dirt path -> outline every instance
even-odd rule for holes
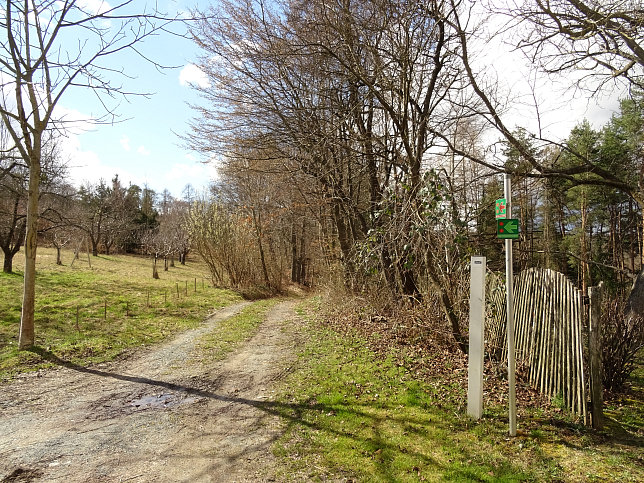
[[[200,328],[184,333],[168,343],[117,364],[108,364],[88,369],[71,365],[46,373],[42,377],[30,376],[0,387],[0,481],[29,481],[33,480],[74,482],[113,481],[195,482],[200,481],[270,481],[273,467],[270,445],[280,434],[280,419],[266,409],[266,401],[271,398],[271,384],[282,376],[293,356],[294,343],[283,329],[288,321],[294,319],[293,301],[286,301],[273,308],[255,336],[224,361],[205,367],[192,361],[196,342],[220,321],[240,311],[244,303],[223,309],[205,321]]]

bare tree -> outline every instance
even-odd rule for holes
[[[0,177],[0,247],[4,253],[4,263],[3,270],[8,273],[13,272],[13,258],[20,250],[24,242],[26,229],[26,209],[28,197],[28,170],[15,149],[3,149],[0,165],[7,168],[4,176]],[[65,197],[61,190],[61,182],[65,174],[65,167],[60,158],[57,139],[48,135],[43,148],[42,162],[43,166],[42,187],[40,195],[39,212],[43,222],[38,229],[45,232],[58,224],[61,218],[61,199]],[[3,148],[11,146],[8,137],[8,131],[3,128],[0,133],[0,143]]]
[[[254,248],[254,236],[252,227],[245,216],[232,212],[229,208],[222,205],[215,199],[196,201],[190,212],[189,228],[191,236],[196,250],[202,257],[210,269],[213,283],[219,286],[226,286],[243,289],[256,286],[261,276],[257,267],[258,256]]]
[[[109,117],[114,115],[108,102],[111,97],[131,94],[118,83],[117,75],[126,73],[107,62],[111,56],[126,51],[130,51],[145,58],[136,47],[140,42],[166,28],[171,21],[154,9],[142,9],[132,0],[122,0],[115,7],[105,2],[87,2],[74,0],[52,1],[23,0],[6,2],[0,24],[3,34],[0,41],[0,116],[29,171],[28,197],[26,225],[24,287],[19,338],[19,348],[25,348],[34,344],[35,272],[38,220],[38,206],[42,169],[43,139],[47,130],[64,129],[64,121],[56,111],[66,93],[77,88],[92,90],[100,99]]]
[[[457,339],[461,339],[448,281],[441,278],[456,257],[443,260],[442,252],[427,244],[431,238],[416,237],[415,253],[409,253],[413,244],[407,243],[416,218],[425,219],[425,205],[420,193],[434,197],[428,204],[434,209],[444,187],[433,175],[425,176],[432,166],[437,170],[449,162],[444,153],[461,120],[482,102],[472,95],[459,55],[460,39],[454,18],[461,10],[460,2],[425,2],[384,0],[345,2],[301,1],[293,0],[278,4],[247,0],[223,1],[223,7],[201,24],[194,36],[207,53],[201,66],[210,78],[210,86],[200,89],[212,108],[201,109],[190,140],[193,148],[209,154],[216,150],[225,155],[242,140],[255,149],[252,158],[270,160],[277,151],[291,171],[306,174],[321,195],[333,235],[346,271],[345,279],[357,289],[356,247],[367,239],[375,250],[367,250],[367,258],[379,257],[377,265],[371,266],[396,300],[421,300],[425,293],[437,293]],[[401,216],[389,220],[389,207],[394,207]]]
[[[153,240],[156,250],[164,259],[164,271],[168,271],[169,267],[174,265],[175,258],[179,258],[180,263],[185,264],[185,259],[190,247],[187,221],[189,214],[189,206],[185,201],[177,200],[170,196],[169,192],[165,190],[162,197],[161,208],[161,212],[159,216],[159,225],[155,233]]]
[[[640,0],[527,0],[520,2],[513,1],[504,13],[509,13],[514,22],[518,18],[522,23],[517,47],[521,49],[546,72],[557,74],[567,72],[585,72],[583,80],[592,80],[595,90],[617,78],[624,78],[630,84],[644,89],[644,5]]]
[[[25,218],[26,192],[26,184],[27,174],[25,168],[19,169],[14,168],[11,173],[0,180],[0,248],[4,253],[3,271],[6,273],[13,273],[13,258],[19,252],[24,240],[26,228]]]

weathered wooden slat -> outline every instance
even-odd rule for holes
[[[530,383],[533,387],[537,387],[539,376],[539,352],[543,338],[543,336],[538,316],[541,310],[542,293],[542,285],[541,283],[542,275],[540,271],[535,271],[533,278],[533,282],[536,288],[533,299],[530,303],[533,305],[532,338],[530,360],[531,371],[530,374]]]
[[[516,341],[515,346],[517,359],[524,360],[527,353],[523,337],[525,331],[525,327],[528,309],[527,300],[529,300],[531,287],[528,282],[530,275],[529,271],[527,270],[520,273],[515,282],[515,289],[513,292],[515,296],[514,306],[515,310],[515,337]]]
[[[571,368],[572,354],[574,350],[572,339],[572,315],[571,310],[572,288],[571,284],[567,283],[564,283],[564,298],[565,328],[565,346],[567,349],[565,353],[566,354],[565,365],[565,388],[566,392],[565,397],[567,407],[572,408],[574,399],[573,380],[571,372]]]
[[[565,328],[564,304],[565,298],[564,281],[562,275],[558,273],[556,274],[557,284],[557,301],[556,316],[558,332],[559,335],[558,340],[557,369],[557,374],[556,389],[557,395],[560,395],[565,403],[565,398],[563,385],[564,377],[564,354],[566,349],[564,345],[565,341],[564,326]]]
[[[515,279],[514,299],[517,358],[529,367],[528,379],[530,384],[542,392],[552,396],[561,395],[566,406],[580,415],[585,413],[585,385],[582,348],[583,336],[582,320],[583,310],[581,292],[562,274],[549,270],[531,268],[520,273]],[[502,361],[507,357],[506,333],[505,292],[503,277],[489,277],[488,318],[486,324],[488,353]]]
[[[585,377],[583,351],[583,325],[584,327],[583,295],[581,291],[578,291],[576,299],[578,300],[577,308],[578,307],[577,313],[578,325],[578,343],[576,347],[577,351],[580,381],[579,384],[579,398],[581,399],[582,407],[581,407],[585,421],[588,417],[587,410],[585,386],[586,382]]]

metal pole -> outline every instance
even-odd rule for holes
[[[506,284],[507,306],[507,335],[508,357],[509,408],[509,432],[510,436],[516,436],[516,408],[515,353],[514,326],[513,287],[513,270],[512,239],[505,239],[506,263]],[[506,218],[512,218],[511,185],[511,177],[507,172],[504,176],[504,194],[506,201]]]

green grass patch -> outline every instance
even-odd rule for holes
[[[177,265],[164,272],[160,266],[160,279],[152,279],[152,262],[149,258],[119,255],[92,257],[90,267],[86,256],[71,264],[73,253],[64,251],[62,267],[55,264],[55,250],[39,247],[37,262],[35,326],[36,334],[36,347],[31,351],[21,351],[17,349],[23,281],[20,273],[8,274],[0,273],[0,380],[6,380],[18,373],[49,367],[55,358],[83,365],[112,359],[133,347],[155,343],[176,332],[195,327],[214,309],[242,300],[239,295],[231,291],[216,289],[209,285],[207,268],[199,261],[191,260],[185,265]],[[16,267],[22,266],[23,262],[19,253],[13,262]]]
[[[256,332],[259,326],[265,318],[268,311],[280,301],[279,299],[267,299],[252,303],[244,308],[236,315],[223,320],[217,324],[216,328],[201,339],[197,346],[197,353],[201,362],[206,363],[222,360],[245,341],[251,338]]]
[[[448,396],[442,380],[419,381],[391,357],[377,357],[362,340],[339,335],[310,318],[305,329],[307,342],[300,353],[297,368],[284,383],[273,406],[286,421],[286,432],[273,448],[282,468],[279,480],[320,480],[344,478],[370,482],[445,481],[643,481],[641,439],[611,439],[566,419],[534,419],[529,415],[519,421],[519,436],[510,439],[507,434],[507,409],[500,406],[487,408],[482,421],[474,421],[465,415],[466,395],[459,385],[450,387]]]

